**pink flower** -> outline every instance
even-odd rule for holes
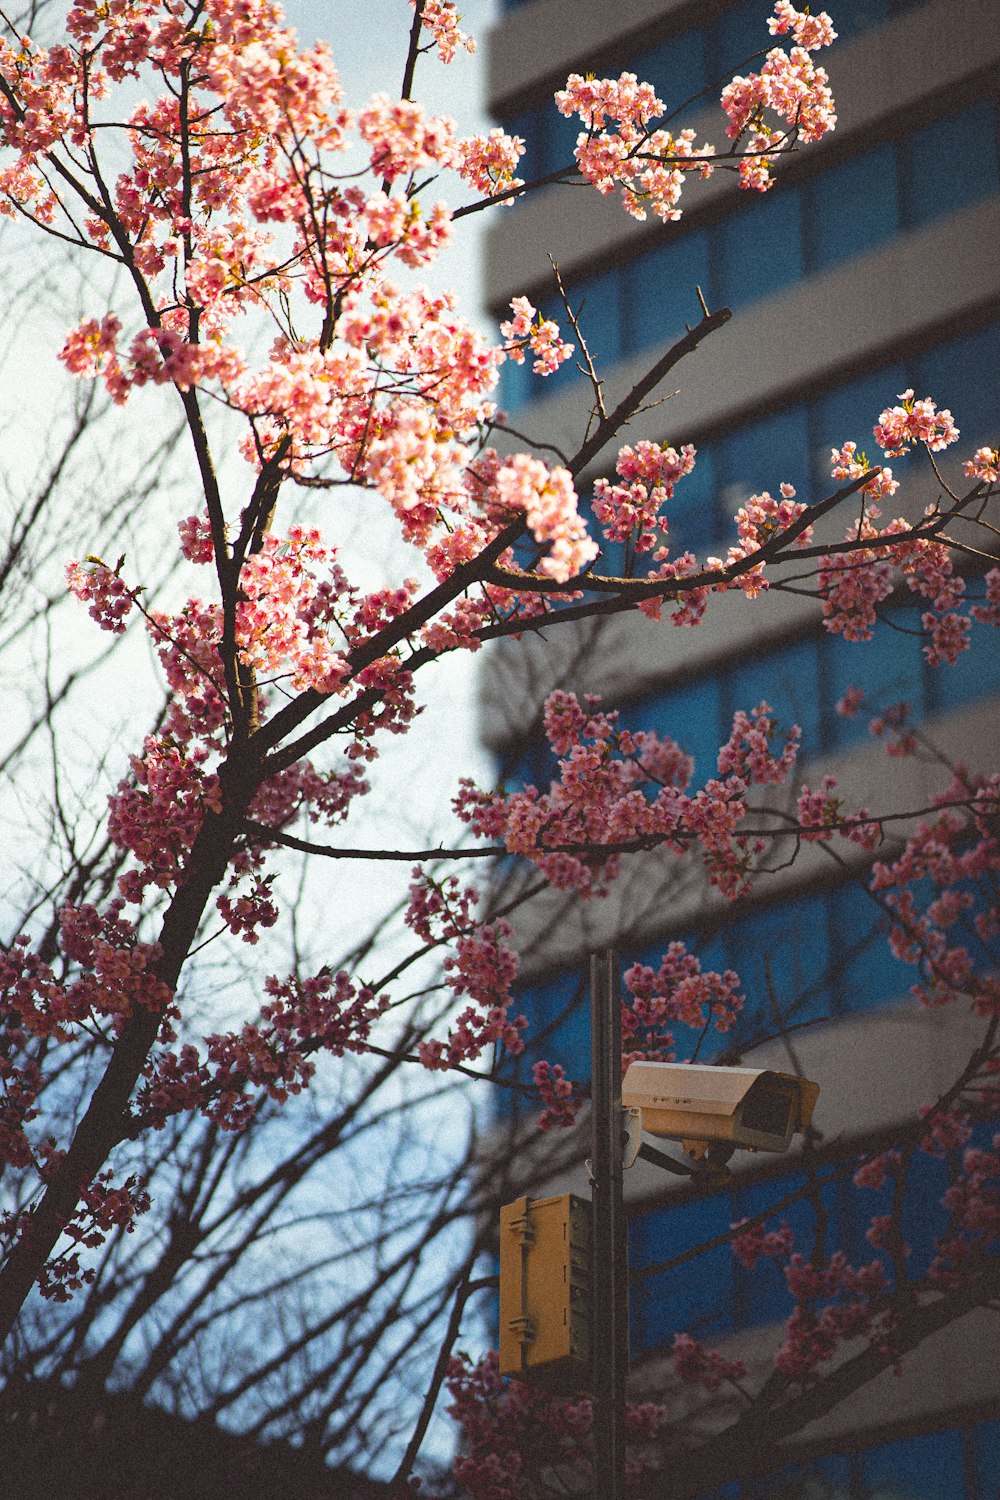
[[[927,398],[916,400],[912,388],[900,394],[899,400],[904,404],[883,411],[873,433],[888,457],[901,455],[914,443],[921,442],[931,451],[940,451],[958,439],[959,434],[949,410],[938,411],[934,402]]]
[[[461,19],[453,0],[425,0],[420,22],[434,37],[440,60],[445,63],[451,63],[459,46],[469,53],[475,52],[475,40],[461,31],[458,24]],[[409,0],[411,7],[415,7],[415,0]]]
[[[983,446],[977,450],[972,459],[964,462],[963,468],[966,475],[992,484],[1000,483],[1000,450]]]
[[[506,511],[523,511],[533,536],[548,549],[538,566],[538,571],[558,582],[568,581],[598,555],[598,545],[588,536],[585,524],[578,513],[576,493],[569,472],[560,466],[549,470],[543,462],[520,453],[504,463],[496,473],[495,488],[497,501]]]
[[[543,375],[554,373],[558,366],[571,357],[574,346],[563,341],[557,324],[551,320],[543,319],[526,297],[521,296],[513,299],[510,303],[514,317],[500,324],[500,331],[506,341],[505,349],[509,358],[516,364],[523,364],[527,348],[536,356],[532,367],[535,373]]]

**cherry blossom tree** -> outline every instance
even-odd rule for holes
[[[4,1159],[15,1185],[1,1219],[0,1324],[15,1349],[43,1305],[80,1299],[82,1322],[42,1323],[61,1361],[108,1307],[101,1267],[122,1266],[128,1237],[162,1221],[118,1337],[138,1324],[194,1253],[169,1233],[170,1142],[183,1142],[185,1191],[224,1161],[237,1182],[241,1140],[252,1177],[236,1238],[249,1253],[255,1204],[272,1215],[301,1148],[288,1147],[273,1183],[254,1153],[262,1122],[292,1118],[314,1098],[343,1132],[382,1073],[421,1072],[424,1101],[468,1076],[495,1078],[524,1045],[511,915],[543,889],[589,898],[611,889],[625,861],[652,848],[702,860],[709,884],[731,899],[757,879],[777,838],[881,848],[885,817],[803,786],[786,827],[754,826],[757,792],[794,776],[798,733],[782,734],[766,703],[740,709],[711,779],[699,787],[682,741],[620,728],[615,714],[560,690],[548,700],[544,725],[558,768],[550,788],[452,788],[461,837],[430,849],[358,848],[340,836],[419,709],[427,669],[450,654],[627,610],[696,627],[721,592],[811,589],[831,630],[862,643],[899,580],[921,599],[929,659],[945,671],[968,646],[970,619],[1000,624],[1000,572],[988,554],[982,590],[969,594],[957,561],[989,553],[999,456],[982,448],[956,490],[935,471],[936,456],[959,437],[955,418],[912,390],[873,419],[874,461],[848,433],[833,455],[831,493],[807,503],[781,478],[741,509],[725,557],[698,557],[670,532],[670,500],[698,460],[694,448],[619,439],[666,378],[731,316],[709,308],[611,411],[574,308],[561,328],[517,296],[495,343],[478,333],[448,294],[417,281],[468,216],[505,207],[534,186],[516,176],[523,143],[499,130],[471,138],[415,100],[416,67],[428,52],[447,64],[466,43],[450,0],[416,0],[399,95],[348,102],[327,44],[302,48],[271,0],[84,0],[45,43],[11,22],[0,46],[0,202],[26,243],[53,243],[93,270],[84,313],[61,342],[62,365],[107,404],[106,420],[125,435],[172,410],[183,436],[183,482],[140,495],[174,538],[174,566],[144,571],[121,548],[112,512],[66,557],[67,588],[110,642],[144,633],[163,700],[145,735],[105,751],[111,790],[39,899],[25,899],[0,956]],[[723,89],[724,135],[717,147],[670,127],[668,102],[639,79],[567,79],[555,107],[580,123],[575,158],[549,180],[583,180],[636,216],[672,221],[699,178],[731,170],[746,191],[767,191],[775,159],[822,137],[836,123],[828,77],[812,56],[834,38],[831,21],[777,0],[763,63]],[[968,882],[994,891],[998,784],[953,768],[935,812],[874,873],[873,888],[927,1004],[967,1003],[983,1021],[983,1046],[897,1155],[864,1165],[869,1181],[902,1180],[918,1150],[960,1151],[969,1112],[987,1102],[995,1068],[996,986],[962,936],[969,921],[984,947],[996,934],[995,904],[967,900]],[[734,1230],[737,1254],[785,1258],[797,1309],[764,1403],[772,1432],[815,1415],[814,1374],[844,1338],[864,1336],[872,1370],[961,1306],[995,1295],[995,1153],[970,1149],[958,1164],[949,1207],[955,1223],[924,1283],[906,1283],[896,1220],[872,1224],[891,1269],[805,1258],[781,1231]],[[379,965],[374,942],[337,942],[342,961],[305,962],[285,875],[291,853],[312,862],[391,860],[413,868],[394,959]],[[519,1458],[541,1422],[570,1464],[586,1463],[587,1405],[540,1404],[484,1366],[450,1376],[468,1442],[458,1474],[474,1495],[529,1494]],[[631,1056],[671,1050],[670,1025],[699,1020],[725,1031],[741,1002],[738,975],[705,973],[695,957],[673,946],[658,970],[630,973],[625,1032]],[[494,398],[505,359],[550,373],[575,356],[592,388],[592,411],[573,454],[512,434]],[[343,515],[375,500],[404,543],[405,563],[387,586],[368,587],[340,540]],[[580,1092],[553,1057],[527,1087],[547,1127],[571,1121]],[[678,1379],[713,1394],[740,1373],[681,1334],[674,1353]],[[205,958],[241,974],[239,1013],[229,1022],[205,1015]],[[929,488],[883,519],[900,486],[884,460],[912,448],[927,453]],[[474,861],[502,857],[532,872],[509,895],[476,879]],[[709,1478],[740,1445],[749,1419],[737,1416],[701,1461]],[[630,1421],[647,1447],[670,1419],[661,1407],[637,1406]],[[598,465],[593,533],[580,512],[577,489]],[[180,1325],[149,1356],[152,1371],[186,1345]],[[412,1310],[425,1332],[446,1305],[439,1292]],[[315,1350],[324,1314],[306,1310],[300,1349]],[[338,1359],[351,1350],[350,1296],[340,1302]],[[625,576],[605,570],[609,544],[627,541]],[[474,1259],[448,1285],[462,1307]]]

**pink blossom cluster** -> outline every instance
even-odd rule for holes
[[[630,997],[623,1009],[623,1034],[627,1042],[630,1061],[636,1056],[631,1040],[642,1029],[658,1034],[666,1024],[677,1023],[700,1029],[712,1023],[718,1031],[725,1032],[732,1027],[745,1001],[737,974],[731,970],[720,973],[703,969],[697,955],[689,952],[683,942],[676,940],[670,942],[657,970],[647,965],[635,964],[622,976]]]
[[[801,732],[797,726],[789,726],[783,735],[784,742],[779,747],[782,731],[769,704],[764,700],[749,714],[739,709],[734,715],[730,738],[720,749],[716,763],[720,777],[736,778],[745,785],[781,784],[786,780],[796,762]]]
[[[1000,568],[994,567],[987,572],[984,579],[986,603],[973,605],[970,611],[973,618],[982,623],[991,625],[996,628],[1000,628]]]
[[[842,635],[847,641],[866,641],[871,639],[877,617],[877,607],[891,595],[893,588],[892,564],[884,558],[885,548],[872,548],[863,563],[852,554],[828,555],[823,559],[819,574],[819,588],[823,603],[824,626],[830,632]]]
[[[775,1368],[797,1382],[807,1382],[815,1376],[819,1366],[833,1356],[844,1341],[866,1335],[880,1337],[883,1325],[880,1301],[888,1289],[885,1270],[879,1259],[859,1268],[852,1268],[839,1250],[824,1265],[815,1265],[796,1252],[792,1255],[785,1273],[789,1288],[798,1304],[787,1323],[785,1339],[775,1359]]]
[[[574,1493],[591,1482],[593,1408],[590,1398],[559,1398],[519,1379],[506,1380],[499,1375],[497,1354],[491,1350],[475,1365],[464,1353],[451,1358],[446,1382],[451,1401],[449,1413],[461,1427],[462,1439],[460,1455],[453,1462],[453,1475],[472,1500],[526,1500],[537,1493],[538,1476],[544,1475],[557,1493]],[[660,1465],[653,1445],[668,1416],[665,1408],[653,1402],[626,1403],[624,1415],[629,1444],[626,1466],[626,1490],[637,1499],[648,1492],[643,1480]]]
[[[996,810],[1000,802],[1000,778],[992,777],[978,786],[960,766],[938,800],[947,805],[932,819],[920,821],[896,859],[875,863],[872,872],[872,887],[893,914],[890,944],[897,959],[918,966],[919,976],[912,990],[922,1003],[933,1007],[964,1000],[975,1014],[988,1018],[1000,1013],[1000,988],[990,967],[974,962],[971,944],[989,944],[1000,930],[1000,915],[995,894],[997,873],[1000,869],[1000,845],[996,833]]]
[[[862,493],[875,501],[890,497],[899,489],[899,482],[893,479],[892,469],[886,466],[871,466],[863,452],[859,453],[857,443],[848,440],[839,449],[833,448],[831,452],[832,476],[851,481],[872,470],[872,476],[862,488]]]
[[[726,565],[731,565],[755,554],[769,543],[780,538],[809,507],[795,499],[795,488],[787,483],[780,485],[780,499],[774,499],[767,490],[759,495],[752,495],[737,513],[735,519],[740,542],[728,551]],[[741,571],[737,581],[739,586],[748,597],[754,597],[768,585],[764,573],[764,564],[760,563],[749,570]],[[794,545],[807,546],[812,537],[812,527],[806,527],[796,534]]]
[[[933,452],[940,451],[957,440],[959,433],[949,410],[937,410],[936,404],[928,398],[916,399],[912,387],[900,394],[899,400],[902,404],[883,411],[874,429],[876,439],[888,457],[901,456],[912,444],[921,443]]]
[[[532,1066],[532,1079],[543,1107],[537,1123],[540,1130],[545,1131],[554,1128],[566,1128],[574,1126],[582,1100],[575,1090],[573,1082],[566,1074],[562,1065],[540,1060]]]
[[[832,44],[837,37],[830,17],[824,10],[814,15],[807,10],[799,12],[789,0],[775,0],[774,14],[768,21],[768,28],[772,35],[783,35],[791,32],[796,43],[808,51],[815,51]]]
[[[127,1233],[134,1231],[136,1217],[150,1209],[151,1199],[136,1175],[130,1175],[121,1186],[115,1187],[112,1171],[103,1171],[81,1188],[76,1211],[62,1232],[72,1245],[92,1250],[103,1244],[109,1233],[120,1229]],[[77,1290],[96,1281],[97,1271],[93,1265],[84,1266],[79,1252],[68,1247],[45,1262],[38,1279],[38,1290],[44,1299],[56,1302],[67,1302]]]
[[[60,911],[60,945],[63,956],[78,969],[76,975],[62,987],[63,993],[59,1016],[53,1019],[79,1021],[93,1017],[110,1018],[116,1030],[139,1007],[160,1014],[168,1013],[173,998],[170,989],[156,975],[155,968],[160,956],[159,945],[137,941],[134,925],[123,916],[125,901],[114,897],[103,913],[90,903],[75,906],[67,903]]]
[[[788,54],[779,47],[769,51],[760,72],[736,76],[722,91],[721,104],[729,119],[725,134],[742,146],[743,154],[739,167],[741,186],[765,192],[772,182],[770,169],[773,156],[791,137],[807,142],[819,140],[837,124],[827,71],[814,65],[808,53],[830,44],[837,36],[825,11],[814,17],[783,2],[775,6],[775,15],[767,22],[772,35],[791,33],[796,44]],[[767,123],[769,114],[784,122],[784,130]]]
[[[961,1153],[960,1168],[942,1198],[942,1205],[950,1216],[948,1232],[937,1241],[935,1258],[928,1271],[928,1279],[939,1288],[955,1287],[980,1268],[985,1260],[994,1256],[1000,1246],[1000,1135],[994,1135],[991,1150],[968,1147]]]
[[[473,914],[480,895],[474,887],[463,887],[455,875],[440,881],[418,867],[415,871],[404,921],[429,946],[448,945],[443,967],[445,982],[456,998],[467,996],[472,1001],[451,1024],[446,1040],[432,1039],[420,1041],[416,1052],[423,1065],[436,1071],[476,1060],[488,1046],[496,1045],[515,1055],[524,1050],[522,1034],[528,1024],[524,1016],[508,1017],[519,962],[511,941],[514,931],[504,918],[481,924]]]
[[[273,876],[255,875],[249,883],[233,895],[226,891],[221,892],[216,899],[216,907],[230,931],[252,946],[259,941],[259,928],[267,929],[276,925],[279,915],[273,892]],[[236,869],[232,878],[232,885],[239,887],[244,870]]]
[[[882,841],[882,827],[866,808],[858,808],[852,811],[846,809],[843,799],[836,794],[837,778],[829,774],[823,777],[820,791],[813,791],[804,783],[800,789],[797,801],[797,812],[799,835],[804,842],[829,842],[834,831],[838,831],[847,839],[871,854]]]
[[[608,539],[613,542],[631,541],[636,553],[649,552],[656,544],[658,534],[667,532],[667,520],[660,516],[661,509],[673,496],[676,483],[693,470],[697,450],[691,445],[685,445],[679,450],[667,445],[642,440],[635,447],[625,446],[619,452],[615,468],[625,484],[615,484],[605,479],[597,479],[594,490],[594,512]]]
[[[109,799],[108,833],[113,842],[133,855],[139,867],[120,877],[119,886],[127,900],[140,903],[148,886],[166,889],[173,885],[203,821],[206,809],[217,809],[221,800],[217,775],[203,771],[208,752],[202,748],[189,754],[184,745],[167,738],[148,736],[142,754],[130,757],[132,775],[120,781],[117,792]]]
[[[523,512],[534,539],[547,549],[538,566],[538,571],[556,582],[566,582],[577,574],[598,556],[598,546],[588,535],[585,523],[579,515],[577,497],[570,472],[560,466],[550,469],[541,461],[526,454],[516,454],[498,469],[495,481],[497,502],[508,512]]]
[[[42,1071],[37,1062],[30,1059],[18,1066],[10,1056],[0,1057],[0,1158],[6,1166],[16,1171],[31,1167],[34,1159],[26,1128],[39,1112],[36,1106],[44,1081]],[[4,1033],[6,1045],[10,1052],[27,1048],[28,1033],[4,1007]]]
[[[741,1381],[747,1373],[742,1361],[727,1359],[715,1350],[709,1350],[700,1342],[686,1332],[675,1335],[671,1351],[676,1374],[683,1383],[697,1385],[709,1392],[716,1392],[724,1382]]]
[[[876,738],[883,740],[888,756],[895,758],[904,758],[916,752],[918,741],[909,723],[910,705],[905,700],[887,706],[882,713],[872,718],[869,723],[869,732]]]
[[[1000,450],[984,446],[978,449],[971,460],[966,460],[963,466],[966,475],[985,482],[990,485],[1000,483]]]
[[[494,127],[485,135],[466,138],[456,143],[457,169],[462,179],[485,196],[492,198],[523,185],[524,180],[516,175],[518,163],[525,150],[525,143],[522,137],[508,135],[499,127]],[[505,201],[511,204],[516,200],[513,195]]]
[[[972,1130],[969,1114],[957,1104],[945,1108],[923,1109],[928,1129],[919,1144],[920,1152],[950,1164],[950,1182],[939,1200],[947,1215],[947,1228],[935,1242],[935,1254],[922,1278],[925,1285],[939,1291],[955,1288],[982,1267],[984,1258],[994,1255],[1000,1240],[1000,1136],[994,1136],[989,1150],[968,1145]],[[871,1159],[855,1172],[855,1183],[862,1188],[881,1189],[889,1180],[898,1180],[905,1169],[898,1148]],[[874,1216],[868,1236],[870,1243],[897,1256],[910,1254],[908,1246],[900,1239],[897,1206],[892,1213]]]
[[[778,1230],[766,1230],[763,1223],[748,1224],[746,1228],[734,1225],[739,1231],[732,1240],[732,1253],[746,1269],[753,1271],[761,1259],[787,1260],[793,1252],[794,1239],[790,1226],[783,1221]]]
[[[460,16],[453,0],[425,0],[421,15],[421,24],[432,34],[441,62],[448,63],[452,61],[457,50],[462,47],[469,53],[475,52],[476,41],[459,29]],[[416,0],[409,0],[411,7],[415,7]]]
[[[128,587],[119,575],[125,559],[122,558],[114,570],[97,557],[88,557],[85,564],[74,561],[67,565],[66,574],[68,585],[74,596],[89,605],[88,613],[103,629],[115,634],[124,634],[126,627],[126,619],[134,605],[139,591]]]
[[[429,116],[422,105],[409,99],[392,99],[383,92],[374,96],[364,110],[359,113],[357,122],[359,133],[371,148],[371,168],[384,182],[391,183],[397,178],[409,176],[418,169],[449,164],[453,159],[455,127],[451,118]]]
[[[592,1424],[592,1406],[589,1399],[573,1401],[551,1396],[522,1381],[505,1381],[499,1374],[497,1354],[491,1351],[476,1365],[464,1354],[451,1359],[446,1384],[452,1402],[448,1413],[460,1424],[463,1435],[462,1452],[453,1465],[454,1476],[474,1500],[519,1500],[528,1494],[535,1467],[544,1452],[546,1466],[555,1471],[561,1459],[582,1454]]]
[[[644,221],[650,208],[664,222],[680,218],[678,204],[686,173],[693,171],[702,177],[711,176],[713,148],[709,145],[696,146],[694,131],[685,128],[676,134],[651,128],[651,120],[664,112],[665,105],[649,84],[640,83],[634,74],[624,73],[617,79],[598,80],[571,73],[565,88],[555,94],[556,107],[566,118],[578,113],[586,129],[578,136],[575,157],[579,172],[604,196],[620,189],[623,206],[632,217]]]
[[[527,349],[534,355],[533,372],[542,375],[551,374],[572,355],[574,346],[562,340],[558,325],[553,320],[542,318],[527,297],[519,296],[511,300],[512,318],[500,324],[500,332],[506,341],[505,349],[508,356],[515,364],[523,364]]]
[[[32,946],[28,935],[18,935],[0,956],[0,1028],[4,1041],[4,1055],[0,1060],[0,1148],[5,1165],[18,1170],[35,1170],[43,1181],[57,1164],[56,1148],[43,1132],[34,1140],[30,1128],[39,1115],[38,1101],[46,1081],[35,1048],[40,1040],[46,1047],[73,1039],[96,1024],[117,1033],[137,1008],[153,1011],[166,1019],[172,1014],[171,992],[154,974],[160,951],[155,945],[137,942],[134,926],[122,916],[123,901],[112,901],[104,914],[89,904],[63,907],[59,919],[64,972],[58,977]],[[45,1294],[61,1298],[82,1285],[80,1261],[69,1251],[56,1262],[51,1262],[43,1279]],[[15,1215],[7,1227],[15,1234],[26,1228]],[[19,1051],[25,1054],[22,1062],[14,1061]]]
[[[657,846],[678,854],[698,845],[711,883],[728,896],[736,896],[746,883],[753,851],[737,829],[747,810],[746,796],[751,784],[783,781],[794,764],[799,731],[792,729],[777,746],[777,728],[764,704],[750,715],[736,714],[729,742],[719,753],[720,776],[692,795],[685,791],[691,765],[674,741],[646,733],[640,737],[618,729],[618,714],[585,713],[573,694],[557,694],[546,719],[554,725],[554,748],[560,756],[557,777],[548,793],[531,786],[516,792],[483,792],[466,780],[454,805],[459,816],[480,836],[504,841],[510,853],[530,859],[556,888],[577,890],[588,895],[603,892],[620,867],[620,849]],[[657,770],[665,770],[669,779],[659,780]]]
[[[670,558],[667,546],[660,546],[653,552],[651,561],[654,565],[648,570],[647,577],[664,581],[665,586],[663,594],[644,597],[636,607],[649,619],[655,622],[661,620],[664,602],[669,599],[673,605],[669,618],[672,625],[679,627],[692,627],[701,623],[706,611],[711,593],[710,586],[687,588],[677,593],[670,588],[670,583],[704,571],[694,554],[689,551]],[[722,592],[730,585],[721,581],[718,586]],[[709,558],[708,566],[713,567],[713,559]]]
[[[137,1097],[137,1112],[143,1122],[158,1129],[178,1112],[198,1109],[226,1130],[243,1130],[254,1117],[263,1096],[282,1103],[305,1088],[315,1069],[311,1056],[320,1050],[337,1057],[349,1051],[363,1051],[372,1026],[384,1010],[388,1001],[357,984],[345,973],[325,970],[310,978],[268,979],[264,987],[270,998],[262,1007],[259,1023],[246,1023],[240,1030],[207,1036],[203,1055],[193,1044],[163,1050],[155,1060]]]

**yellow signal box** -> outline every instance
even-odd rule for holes
[[[562,1394],[589,1389],[591,1381],[591,1280],[590,1235],[591,1204],[586,1200],[569,1193],[542,1199],[523,1197],[500,1209],[500,1373],[525,1379]]]

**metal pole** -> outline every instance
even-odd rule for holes
[[[619,967],[616,954],[610,949],[591,957],[592,1140],[592,1192],[594,1415],[594,1500],[625,1500],[625,1393],[628,1371],[628,1302],[627,1235],[622,1186],[623,1115],[621,1101],[621,1023]]]

